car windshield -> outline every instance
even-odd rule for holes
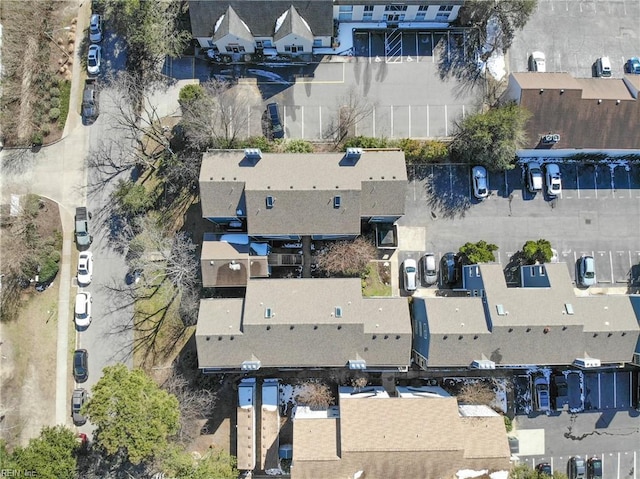
[[[90,32],[93,34],[99,33],[99,29],[97,23],[96,25],[92,25],[90,29]]]
[[[96,58],[92,56],[90,56],[88,60],[89,67],[90,66],[96,66],[97,64]]]
[[[417,270],[414,267],[410,266],[406,268],[407,273],[413,273]]]

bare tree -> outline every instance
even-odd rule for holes
[[[347,276],[357,276],[363,273],[366,269],[369,262],[375,258],[376,253],[375,246],[370,241],[363,237],[359,237],[352,241],[340,241],[332,243],[324,249],[315,257],[319,268],[328,274],[335,274]]]
[[[174,154],[171,147],[171,129],[163,125],[162,118],[158,111],[158,106],[151,101],[150,93],[141,82],[139,78],[125,72],[120,72],[110,80],[117,92],[112,96],[117,109],[114,116],[116,127],[125,133],[125,139],[132,144],[133,148],[129,151],[128,165],[141,165],[156,169],[160,160],[165,156]]]
[[[180,410],[180,428],[178,434],[179,440],[184,443],[189,443],[196,437],[199,431],[199,426],[198,421],[210,417],[216,401],[216,394],[207,389],[193,386],[186,377],[182,375],[173,367],[170,375],[163,383],[162,388],[169,393],[175,395],[178,399]]]
[[[244,85],[232,85],[227,82],[213,79],[203,85],[205,96],[197,101],[183,103],[183,115],[182,124],[189,142],[197,149],[204,149],[209,147],[220,148],[232,148],[236,146],[239,139],[246,138],[248,129],[249,111],[260,102],[255,91]]]
[[[313,409],[325,409],[335,403],[335,398],[328,385],[321,382],[312,380],[304,383],[302,390],[296,397],[296,402],[300,405],[307,406]]]
[[[355,134],[355,129],[360,122],[372,115],[376,104],[372,103],[366,98],[358,92],[355,86],[351,86],[343,96],[338,98],[336,109],[336,117],[330,122],[325,135],[333,140],[336,145],[340,144],[349,136]]]
[[[463,385],[457,396],[458,402],[465,404],[478,404],[490,406],[497,396],[491,384],[483,381],[477,381],[475,382],[468,382]]]

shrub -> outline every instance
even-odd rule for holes
[[[32,134],[31,141],[32,144],[38,146],[43,144],[43,136],[42,132],[38,131]]]
[[[49,93],[51,97],[59,97],[60,95],[60,90],[58,87],[54,86],[49,89]]]
[[[513,426],[512,421],[508,416],[503,416],[505,426],[507,433],[511,432],[513,430]]]
[[[60,98],[58,97],[52,97],[50,101],[50,106],[53,108],[58,108],[60,105]]]
[[[257,136],[255,137],[250,137],[242,140],[239,146],[241,148],[259,148],[263,152],[271,152],[273,149],[273,144],[269,142],[269,140],[263,136]]]
[[[60,257],[59,253],[55,255],[53,254],[47,257],[41,262],[39,276],[39,281],[42,283],[48,283],[52,281],[58,273],[59,269],[59,261]]]
[[[50,126],[46,124],[42,126],[41,129],[42,134],[46,137],[47,136],[50,134]]]
[[[51,108],[49,111],[48,115],[50,120],[52,121],[56,121],[60,116],[60,109],[58,108]]]
[[[314,150],[313,144],[307,141],[300,139],[296,139],[294,140],[289,140],[285,142],[284,148],[284,152],[289,153],[312,153]]]
[[[370,137],[358,136],[356,137],[351,137],[346,139],[344,143],[345,148],[348,147],[373,148],[384,148],[388,147],[388,140],[385,138],[376,138]]]
[[[205,96],[205,92],[203,87],[198,84],[190,84],[185,86],[180,90],[179,95],[179,103],[189,103],[200,100]]]

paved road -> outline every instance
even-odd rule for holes
[[[640,2],[633,0],[538,0],[537,10],[522,31],[516,35],[508,56],[510,71],[527,71],[527,60],[532,51],[539,50],[546,54],[547,72],[568,72],[577,77],[587,78],[592,76],[594,63],[600,56],[609,56],[611,60],[613,77],[622,77],[624,63],[629,57],[640,55],[640,31],[637,26],[640,16]]]
[[[470,171],[466,165],[443,165],[418,168],[407,189],[406,214],[398,223],[414,232],[401,248],[407,251],[406,255],[417,255],[428,250],[442,254],[448,251],[456,251],[466,242],[484,239],[500,246],[495,259],[504,264],[529,239],[547,238],[558,253],[558,259],[567,263],[571,278],[575,276],[574,266],[577,258],[584,254],[594,255],[598,282],[602,286],[627,286],[630,280],[637,287],[639,278],[640,249],[637,242],[637,234],[640,229],[640,168],[619,166],[612,170],[607,166],[594,168],[570,164],[562,166],[564,190],[560,198],[552,199],[543,194],[532,195],[524,188],[523,169],[517,168],[507,173],[491,174],[489,180],[492,196],[481,202],[475,200],[471,192]]]

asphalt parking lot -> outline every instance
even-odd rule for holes
[[[408,238],[402,246],[399,263],[407,257],[418,257],[426,251],[435,252],[438,258],[448,251],[456,251],[467,241],[485,240],[499,246],[495,260],[505,265],[527,240],[548,239],[557,253],[557,261],[566,262],[571,277],[575,279],[575,263],[581,255],[591,255],[595,258],[597,282],[601,286],[623,286],[636,287],[640,285],[640,250],[637,239],[640,228],[640,165],[586,165],[575,163],[564,163],[560,166],[564,192],[554,199],[543,192],[532,194],[524,187],[524,166],[507,172],[489,173],[490,196],[481,202],[473,197],[469,167],[465,165],[433,165],[417,167],[410,172],[411,179],[407,192],[405,216],[398,222]]]
[[[613,77],[623,77],[623,64],[629,57],[640,56],[640,30],[637,25],[640,14],[640,2],[633,0],[538,0],[536,13],[531,17],[522,31],[517,33],[508,55],[510,72],[526,71],[528,57],[534,50],[542,51],[546,56],[546,67],[548,72],[568,72],[578,78],[593,77],[593,66],[596,59],[602,56],[610,56]]]

